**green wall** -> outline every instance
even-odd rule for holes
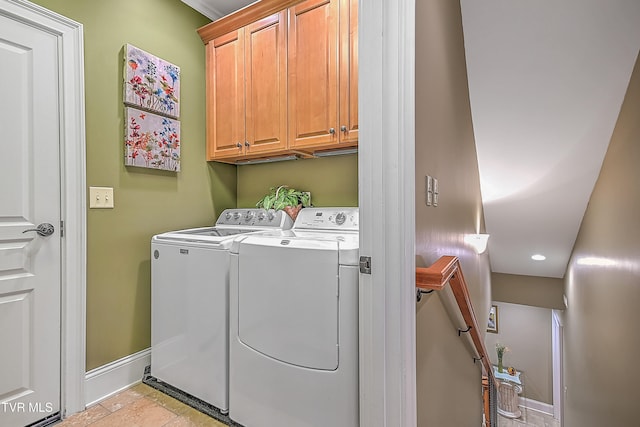
[[[358,171],[357,154],[352,154],[325,158],[311,159],[239,166],[237,173],[237,207],[253,207],[258,200],[274,186],[285,185],[305,191],[311,191],[313,205],[326,207],[335,206],[358,206]]]
[[[34,0],[35,3],[82,23],[84,28],[87,167],[87,186],[114,187],[115,208],[111,210],[87,210],[87,371],[149,347],[150,341],[150,237],[158,232],[211,224],[223,209],[233,207],[251,207],[271,186],[283,184],[311,191],[315,206],[357,206],[357,155],[236,167],[224,164],[205,162],[205,59],[204,46],[195,30],[210,21],[178,0],[113,0],[106,2],[79,0]],[[131,44],[181,67],[181,173],[172,173],[124,166],[124,109],[122,101],[123,63],[123,45]]]
[[[105,1],[67,0],[34,0],[39,4],[83,24],[85,41],[86,138],[87,144],[87,186],[109,186],[114,188],[115,210],[87,210],[87,370],[150,347],[150,236],[162,231],[211,224],[222,209],[236,206],[236,167],[222,164],[208,164],[205,160],[205,66],[204,46],[195,30],[210,21],[177,0],[115,0]],[[122,97],[123,47],[127,42],[181,67],[181,140],[182,171],[178,173],[154,171],[124,166],[123,133],[124,126]]]

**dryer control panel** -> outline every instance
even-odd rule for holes
[[[359,221],[358,208],[349,207],[335,208],[304,208],[299,213],[293,228],[299,230],[316,230],[318,229],[331,230],[359,231]]]

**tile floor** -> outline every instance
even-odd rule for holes
[[[140,383],[111,397],[106,399],[82,412],[75,414],[59,423],[54,427],[82,427],[87,426],[98,427],[227,427],[226,425],[145,384]]]
[[[161,427],[227,427],[226,425],[145,384],[140,383],[111,397],[106,399],[82,412],[74,415],[57,424],[56,427]],[[515,419],[509,419],[498,415],[498,427],[559,427],[559,423],[550,416],[537,411],[523,409],[521,418]]]
[[[519,407],[522,411],[522,417],[515,419],[508,419],[498,414],[498,427],[560,427],[559,421],[555,420],[552,416],[536,411]]]

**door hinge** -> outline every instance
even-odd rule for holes
[[[64,222],[62,219],[60,222],[60,236],[61,238],[64,237]]]
[[[360,269],[360,273],[369,274],[371,274],[371,257],[365,256],[361,256],[360,259],[359,263]]]

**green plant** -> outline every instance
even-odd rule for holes
[[[284,184],[278,187],[271,187],[270,192],[256,203],[256,207],[260,208],[280,210],[288,206],[295,207],[299,205],[306,207],[310,205],[310,193],[290,188]]]

